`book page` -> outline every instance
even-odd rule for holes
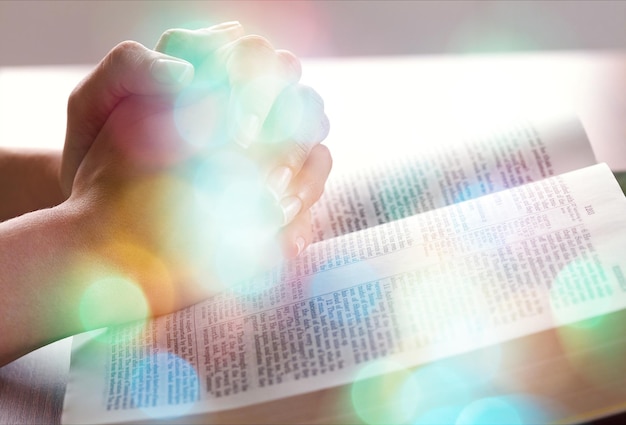
[[[168,422],[188,415],[234,408],[344,384],[368,376],[364,368],[384,359],[386,371],[409,367],[625,308],[626,301],[626,200],[607,166],[602,164],[502,191],[314,244],[302,257],[238,288],[239,292],[221,295],[176,313],[140,325],[109,329],[102,335],[76,337],[63,415],[63,423],[89,423],[147,421],[168,416]]]
[[[576,169],[595,164],[595,158],[580,122],[576,119],[560,116],[547,119],[503,120],[496,126],[483,125],[478,128],[464,130],[463,134],[472,134],[461,140],[445,138],[428,143],[429,148],[406,149],[410,153],[378,161],[364,168],[357,160],[350,171],[330,174],[322,200],[312,207],[315,239],[322,240],[413,215]]]

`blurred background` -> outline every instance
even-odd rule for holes
[[[265,35],[278,47],[292,50],[301,57],[352,56],[560,50],[603,50],[626,49],[626,1],[581,1],[317,1],[311,0],[205,1],[9,1],[0,1],[0,65],[83,64],[95,63],[120,41],[134,39],[152,48],[163,30],[174,27],[197,28],[229,20],[239,20],[249,31]]]
[[[376,89],[377,106],[390,96],[392,83],[401,84],[402,77],[414,81],[411,92],[420,92],[427,110],[432,115],[432,101],[445,102],[442,89],[459,103],[460,96],[471,103],[476,95],[453,92],[460,87],[484,95],[486,91],[499,98],[504,96],[499,87],[514,88],[517,94],[535,103],[538,92],[543,102],[552,97],[575,111],[583,121],[599,160],[609,162],[614,170],[626,170],[626,127],[622,124],[626,111],[626,65],[620,57],[626,54],[626,0],[500,0],[406,0],[240,0],[222,1],[0,0],[0,144],[57,146],[63,140],[67,96],[78,81],[118,43],[131,39],[153,48],[161,34],[169,28],[199,28],[238,19],[249,32],[264,35],[278,48],[290,49],[306,62],[304,82],[317,88],[327,101],[329,115],[334,123],[330,139],[371,137],[372,123],[362,129],[363,134],[359,136],[348,118],[353,107],[341,104],[343,98],[362,98],[361,86],[371,81],[371,75],[383,75],[389,68],[374,68],[369,64],[366,72],[348,69],[349,75],[331,75],[313,66],[321,58],[349,57],[357,60],[405,60],[397,55],[420,55],[426,62],[445,56],[445,61],[459,61],[458,66],[432,63],[430,68],[423,63],[418,69],[402,67],[406,75],[393,71],[399,81],[385,81],[385,85],[369,86],[369,96]],[[398,110],[412,115],[414,106],[410,108],[393,108],[396,134],[414,131],[411,117],[403,127]],[[438,78],[443,70],[457,69],[466,66],[453,77]],[[359,88],[357,93],[346,95],[345,80]],[[378,129],[389,138],[390,126],[380,124]],[[39,116],[39,126],[32,126],[32,116]],[[39,135],[44,127],[46,138]],[[379,113],[389,115],[384,107]],[[423,97],[430,92],[432,99]],[[498,102],[482,100],[486,104]]]

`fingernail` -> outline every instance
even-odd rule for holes
[[[178,84],[192,80],[194,70],[192,65],[187,62],[177,60],[161,58],[153,62],[150,70],[152,75],[158,82],[166,84]]]
[[[260,126],[261,122],[259,116],[252,114],[248,114],[243,117],[239,122],[239,127],[237,132],[236,141],[243,149],[248,148],[253,142],[257,137],[260,131]]]
[[[284,166],[280,166],[273,170],[269,175],[267,179],[266,183],[269,189],[277,200],[280,200],[282,196],[289,184],[291,180],[292,176],[292,172],[290,168]]]
[[[304,238],[299,236],[299,237],[296,238],[297,256],[299,256],[302,252],[305,246],[306,242]]]
[[[302,201],[296,196],[290,196],[281,200],[280,204],[283,214],[283,226],[284,226],[291,222],[299,212],[302,207]]]

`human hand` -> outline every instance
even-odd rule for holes
[[[77,172],[72,193],[66,208],[80,216],[81,232],[89,237],[81,255],[105,267],[115,279],[131,282],[143,291],[152,316],[171,312],[233,287],[274,265],[279,255],[275,231],[280,225],[280,214],[272,208],[274,201],[259,179],[255,160],[234,155],[232,149],[219,149],[207,157],[188,155],[172,109],[171,99],[139,96],[131,96],[119,103],[84,158]],[[105,316],[93,326],[134,319],[133,312],[116,310],[116,318]],[[93,280],[111,280],[105,276]]]
[[[320,98],[310,89],[294,84],[288,85],[277,95],[255,143],[244,150],[232,143],[222,144],[222,123],[228,122],[232,96],[231,87],[206,87],[201,79],[199,85],[178,96],[130,96],[118,103],[82,161],[75,178],[71,201],[86,217],[87,227],[95,242],[90,247],[97,257],[113,264],[140,285],[148,298],[153,314],[168,312],[190,304],[273,265],[277,253],[271,242],[276,240],[275,230],[285,221],[284,212],[277,215],[264,182],[267,177],[275,192],[294,193],[301,210],[290,224],[281,231],[281,237],[295,242],[297,252],[304,248],[299,238],[311,237],[309,207],[320,195],[330,168],[330,156],[327,149],[318,143],[328,130]],[[272,176],[286,163],[294,178]],[[296,104],[300,113],[290,115]],[[170,284],[161,284],[165,277]],[[204,89],[206,96],[198,96]]]
[[[201,126],[187,131],[193,145],[219,145],[220,141],[237,142],[245,151],[238,151],[237,155],[253,158],[261,168],[261,176],[275,195],[283,212],[285,226],[280,233],[284,255],[288,258],[298,255],[312,240],[310,207],[320,198],[332,164],[332,160],[328,149],[319,143],[327,136],[329,126],[322,99],[314,90],[298,83],[301,76],[301,64],[293,54],[284,50],[277,50],[264,38],[253,35],[243,36],[225,45],[217,45],[206,30],[191,31],[178,29],[167,31],[158,42],[156,49],[170,55],[182,58],[193,64],[196,70],[194,81],[185,91],[194,99],[208,93],[209,98],[223,97],[222,107],[200,102],[190,112],[194,126]],[[215,115],[216,110],[223,113],[222,127],[215,129],[212,122],[207,123],[205,117]],[[237,22],[222,25],[241,28]]]
[[[193,81],[194,66],[183,60],[151,50],[134,41],[127,41],[121,43],[111,50],[92,72],[79,83],[70,96],[68,103],[68,120],[60,174],[60,183],[65,196],[69,196],[76,171],[93,142],[114,109],[122,100],[132,95],[154,96],[159,95],[174,95]],[[234,40],[242,35],[242,29],[235,26],[226,26],[218,25],[205,30],[207,39],[216,46],[224,44]]]
[[[117,102],[81,160],[74,178],[70,203],[81,211],[93,240],[88,249],[98,258],[113,265],[138,283],[148,298],[153,315],[169,312],[191,304],[274,265],[282,252],[283,258],[298,255],[312,238],[310,208],[321,194],[331,166],[330,153],[319,143],[327,134],[328,124],[321,99],[312,89],[299,85],[300,65],[292,54],[273,51],[266,40],[259,37],[240,37],[225,46],[210,29],[183,33],[192,37],[181,44],[193,46],[179,55],[190,61],[195,70],[194,80],[185,87],[159,94],[116,96]],[[239,118],[254,107],[258,116],[265,116],[255,136],[245,148],[231,140],[238,140]],[[75,98],[81,99],[98,91],[78,88]],[[230,24],[227,36],[239,33],[239,26]],[[256,61],[264,72],[260,77],[254,72]],[[279,209],[269,192],[281,200]],[[259,82],[277,79],[266,87]],[[257,89],[264,102],[253,96]]]
[[[325,136],[325,130],[312,137],[325,117],[320,103],[310,132],[306,131],[309,113],[291,114],[305,119],[273,121],[282,115],[276,111],[307,111],[314,103],[298,103],[306,89],[290,83],[277,94],[259,132],[259,138],[240,156],[241,149],[230,146],[212,150],[211,155],[196,154],[203,148],[189,143],[180,131],[177,111],[193,111],[194,101],[178,95],[192,77],[187,65],[129,42],[119,45],[73,93],[68,106],[68,125],[61,177],[68,199],[55,206],[23,214],[0,224],[0,263],[4,268],[0,278],[0,289],[11,295],[0,300],[0,308],[4,313],[0,366],[53,340],[84,331],[171,312],[206,298],[241,277],[248,270],[238,250],[242,248],[261,260],[273,250],[262,250],[265,235],[275,239],[276,234],[250,235],[255,223],[241,223],[240,217],[255,219],[255,205],[262,205],[266,197],[236,205],[236,209],[220,208],[240,199],[250,201],[249,193],[232,186],[208,190],[199,182],[216,170],[211,160],[230,168],[216,174],[219,184],[231,182],[242,171],[256,177],[243,183],[265,182],[265,176],[277,193],[296,193],[302,204],[301,211],[283,231],[283,237],[299,235],[297,223],[307,223],[308,206],[319,196],[330,167],[329,151],[316,143]],[[225,38],[239,38],[239,27],[217,29]],[[292,179],[282,177],[278,164],[288,164]],[[219,127],[220,111],[208,119]],[[274,141],[270,149],[261,149],[265,141]],[[217,160],[225,157],[235,157],[235,163]],[[220,96],[209,97],[219,105]],[[290,101],[302,108],[289,108]]]

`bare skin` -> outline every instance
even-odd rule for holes
[[[176,30],[164,34],[155,52],[133,42],[118,45],[71,95],[68,110],[68,130],[64,152],[30,152],[0,151],[0,266],[0,308],[2,312],[0,366],[52,341],[90,329],[112,325],[175,311],[223,290],[228,283],[217,268],[216,255],[227,252],[233,241],[220,239],[224,229],[222,219],[212,217],[225,190],[215,189],[207,197],[195,178],[199,166],[209,170],[226,188],[239,174],[226,167],[224,172],[212,168],[216,159],[236,157],[241,162],[253,164],[261,193],[273,193],[276,229],[267,244],[279,246],[285,259],[298,255],[312,240],[310,208],[320,197],[332,163],[328,149],[319,143],[328,133],[328,123],[320,98],[310,89],[299,85],[299,61],[288,52],[274,50],[264,38],[244,36],[242,28],[236,22],[196,32]],[[227,144],[198,146],[187,143],[175,114],[177,94],[187,87],[215,76],[218,69],[224,82],[217,91],[207,90],[203,98],[215,107],[212,115],[202,115],[209,128],[216,128],[227,122]],[[288,122],[281,103],[306,105],[288,135],[270,123]],[[171,77],[155,71],[155,62],[177,60]],[[274,76],[281,82],[267,90],[265,85],[254,86],[255,80]],[[239,133],[244,125],[239,118],[251,114],[261,121]],[[139,292],[147,311],[136,308],[133,300]],[[232,98],[243,99],[234,108]],[[270,252],[270,247],[255,252]],[[187,63],[193,72],[186,73]]]

